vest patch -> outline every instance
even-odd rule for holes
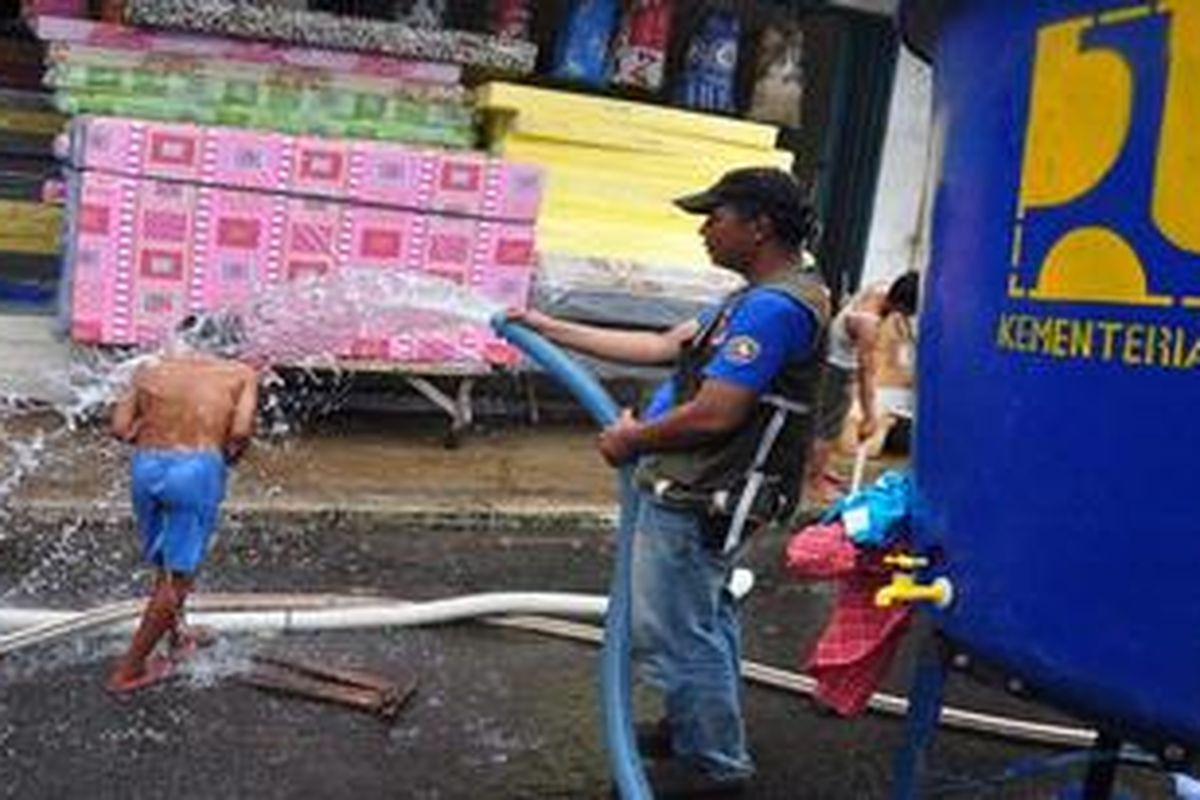
[[[737,365],[744,365],[752,363],[759,355],[761,351],[761,345],[752,337],[745,335],[733,337],[724,347],[724,357],[730,362]]]

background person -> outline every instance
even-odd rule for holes
[[[919,293],[919,274],[910,270],[886,285],[867,286],[848,301],[837,314],[830,326],[825,372],[822,382],[815,434],[804,495],[817,505],[827,502],[844,481],[830,470],[830,457],[840,437],[856,394],[861,415],[856,432],[858,443],[865,443],[877,433],[879,426],[876,392],[876,354],[882,326],[889,315],[900,314],[908,326],[918,307]]]

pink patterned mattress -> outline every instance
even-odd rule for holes
[[[499,306],[524,307],[528,299],[536,251],[534,228],[542,191],[540,171],[477,154],[425,151],[376,142],[314,139],[233,129],[103,118],[79,118],[73,122],[68,148],[73,170],[66,272],[70,284],[72,337],[81,342],[112,345],[152,345],[188,313],[245,306],[285,284],[354,269],[431,274],[448,280]],[[340,356],[423,363],[511,361],[515,354],[479,325],[417,330],[372,329],[369,318],[337,349]]]

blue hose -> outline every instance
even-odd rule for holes
[[[631,712],[630,606],[634,498],[631,467],[623,466],[618,473],[620,507],[615,564],[610,587],[601,669],[602,707],[610,765],[620,796],[629,800],[652,797],[637,751]],[[502,314],[493,317],[492,326],[496,331],[564,385],[603,428],[618,419],[619,408],[592,374],[543,337],[527,327],[509,320]]]

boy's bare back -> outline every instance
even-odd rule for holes
[[[142,448],[163,449],[219,449],[232,458],[239,454],[253,434],[257,402],[257,383],[255,371],[240,362],[198,354],[161,356],[137,371],[130,389],[119,401],[113,415],[113,431],[115,435]]]

